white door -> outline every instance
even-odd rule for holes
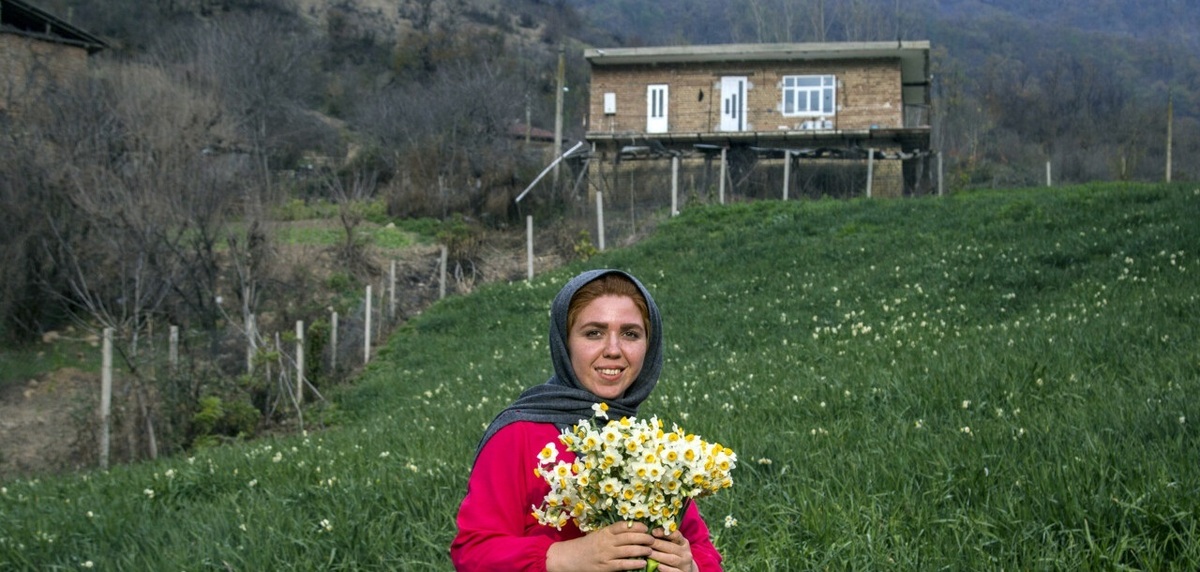
[[[747,127],[745,116],[746,105],[745,101],[748,79],[743,76],[721,77],[721,117],[719,127],[720,131],[744,131]]]
[[[649,85],[647,92],[647,120],[646,133],[664,133],[668,132],[668,85]]]

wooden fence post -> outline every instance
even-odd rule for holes
[[[598,247],[600,251],[605,251],[605,235],[604,218],[603,195],[602,191],[596,190],[596,197],[597,220],[598,236]]]
[[[866,188],[866,197],[871,199],[872,195],[873,176],[874,158],[874,149],[868,148],[868,166]]]
[[[722,148],[721,153],[719,191],[719,204],[725,204],[725,191],[727,172],[727,148]]]
[[[937,184],[938,196],[944,196],[943,163],[943,155],[939,151],[936,155],[937,161]]]
[[[101,401],[100,408],[101,424],[100,447],[100,468],[106,470],[109,465],[111,429],[112,366],[113,334],[113,328],[104,328],[103,333],[101,377]]]
[[[785,151],[785,157],[783,181],[782,198],[783,201],[787,201],[789,196],[791,161],[792,157],[790,152]]]
[[[305,364],[304,355],[304,322],[300,319],[296,324],[296,388],[296,404],[302,403],[303,399],[303,391]]]
[[[256,319],[254,314],[248,314],[245,319],[245,327],[247,339],[247,351],[246,358],[247,374],[252,374],[254,366],[254,362],[256,357],[256,340],[257,336]]]
[[[534,262],[533,231],[533,219],[532,215],[527,215],[526,219],[527,225],[527,277],[529,281],[532,281],[534,274]]]
[[[169,342],[168,357],[169,367],[171,375],[175,375],[178,369],[179,355],[179,326],[172,325],[169,329]]]
[[[380,298],[378,306],[378,321],[376,325],[376,341],[383,341],[383,331],[386,320],[384,299],[387,291],[386,283],[381,283],[381,287],[379,291],[379,296]]]
[[[331,317],[331,337],[330,341],[331,359],[331,370],[336,372],[337,367],[338,347],[338,338],[339,316],[337,311],[333,311]]]
[[[671,216],[677,216],[679,213],[678,205],[679,169],[679,165],[680,161],[678,156],[673,156],[672,159],[671,184]]]
[[[364,314],[365,318],[364,341],[364,365],[368,364],[370,359],[371,336],[372,296],[371,285],[366,285],[365,310]]]
[[[447,272],[448,260],[448,246],[444,244],[440,246],[439,267],[439,299],[444,299],[446,295]]]
[[[396,272],[396,267],[397,263],[395,259],[391,260],[389,279],[390,283],[389,308],[389,318],[395,322],[397,316],[396,309],[396,289],[397,285]]]

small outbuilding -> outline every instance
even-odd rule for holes
[[[107,47],[103,40],[23,0],[0,0],[0,116],[17,114],[23,106],[36,102],[43,90],[82,73],[86,67],[88,56]]]

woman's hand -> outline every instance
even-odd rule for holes
[[[662,529],[655,529],[652,534],[655,540],[651,546],[653,551],[649,556],[659,563],[659,572],[696,572],[689,541],[677,530],[669,535]]]
[[[690,550],[681,535],[676,534],[684,544],[682,549],[673,541],[656,538],[649,534],[649,529],[642,523],[619,522],[578,538],[552,544],[547,553],[547,572],[607,572],[631,570],[642,570],[646,565],[646,558],[653,558],[655,553],[665,558],[675,556],[673,552],[685,551],[688,567],[691,562]],[[656,551],[659,544],[668,545],[661,547],[667,551]],[[678,568],[690,572],[691,568]],[[676,568],[666,568],[670,571]]]

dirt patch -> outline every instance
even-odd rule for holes
[[[83,454],[84,447],[96,445],[82,442],[80,429],[90,424],[83,420],[90,415],[94,416],[99,399],[99,375],[72,368],[64,368],[39,377],[24,384],[10,384],[0,390],[0,481],[49,473],[60,473],[83,468],[95,454]]]

